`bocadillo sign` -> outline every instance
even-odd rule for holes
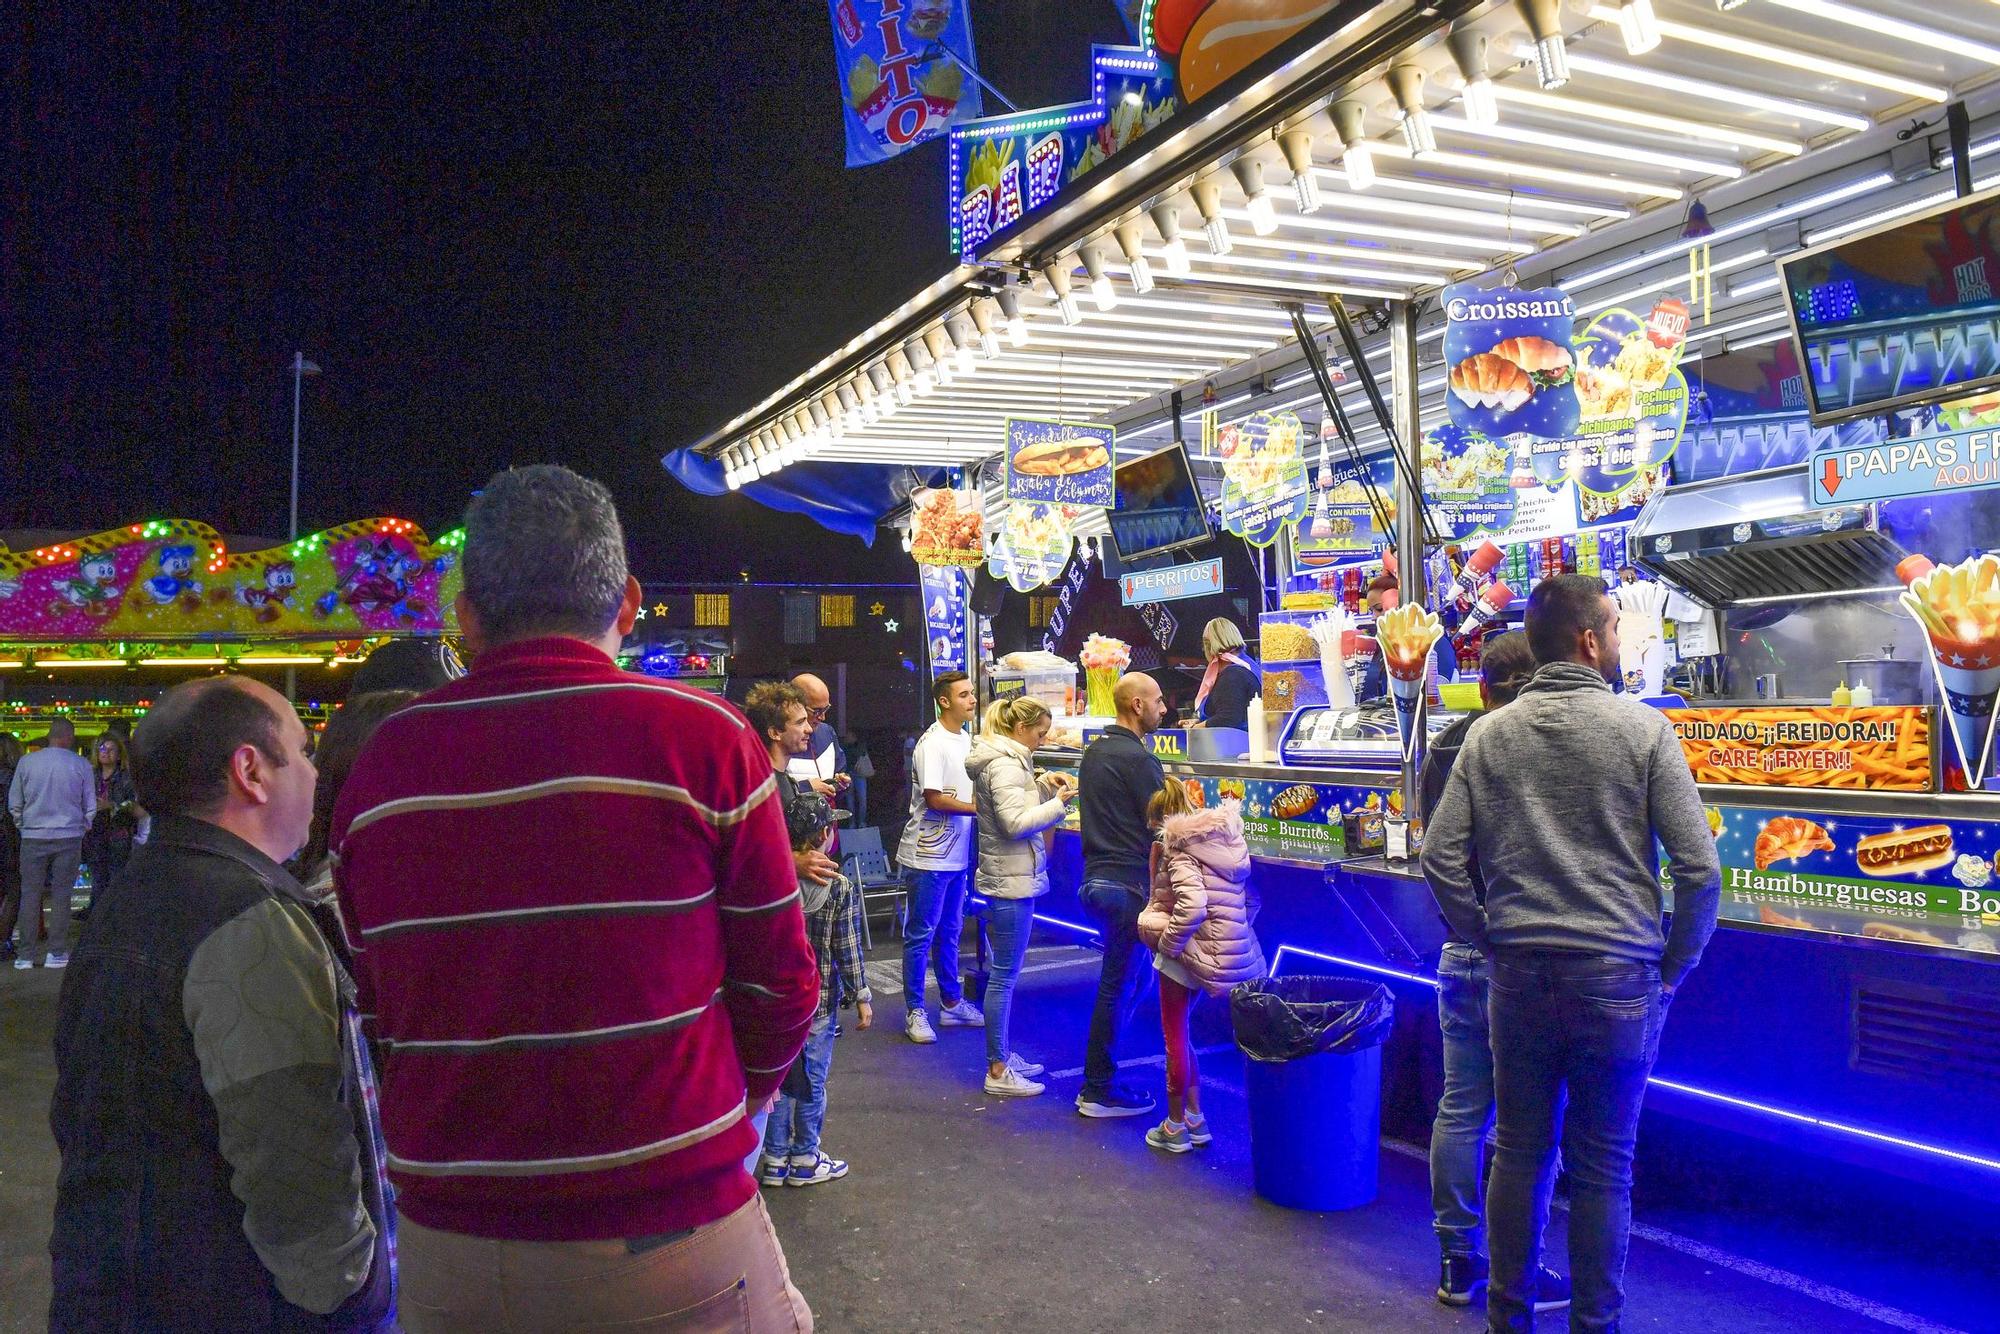
[[[1080,423],[1014,418],[1007,419],[1006,492],[1009,499],[1088,508],[1111,508],[1115,503],[1115,438],[1112,428]]]

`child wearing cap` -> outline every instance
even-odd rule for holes
[[[861,947],[861,901],[858,886],[836,871],[827,882],[802,880],[800,885],[808,935],[817,959],[821,983],[818,1009],[805,1046],[783,1084],[766,1125],[760,1181],[763,1186],[807,1186],[845,1177],[850,1164],[823,1154],[820,1146],[827,1101],[826,1087],[837,1028],[834,1017],[844,990],[858,1005],[858,1028],[865,1030],[873,1024],[872,998],[863,967]],[[786,820],[794,851],[826,848],[831,839],[835,816],[825,799],[809,788],[799,788],[786,804]]]

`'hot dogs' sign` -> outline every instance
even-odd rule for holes
[[[1931,709],[1917,706],[1876,706],[1864,708],[1806,707],[1707,708],[1666,710],[1698,783],[1884,791],[1931,791],[1933,784]]]

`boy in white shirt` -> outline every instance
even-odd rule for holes
[[[977,713],[976,691],[965,672],[948,672],[936,677],[932,689],[939,720],[919,739],[910,764],[910,818],[897,852],[910,894],[902,967],[908,1010],[904,1032],[913,1043],[937,1042],[924,1003],[927,958],[934,955],[943,1026],[983,1027],[984,1015],[964,998],[959,969],[960,942],[974,841],[973,787],[964,767],[972,739],[966,729]]]

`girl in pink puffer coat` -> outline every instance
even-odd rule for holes
[[[1149,815],[1162,833],[1153,853],[1150,900],[1138,919],[1138,935],[1154,952],[1154,964],[1160,975],[1160,1004],[1167,1057],[1168,1116],[1146,1135],[1149,1145],[1177,1154],[1210,1143],[1213,1138],[1201,1110],[1188,1018],[1197,995],[1223,996],[1236,984],[1265,977],[1267,966],[1251,925],[1258,909],[1238,802],[1228,800],[1219,808],[1195,809],[1180,781],[1171,778],[1149,804]]]

